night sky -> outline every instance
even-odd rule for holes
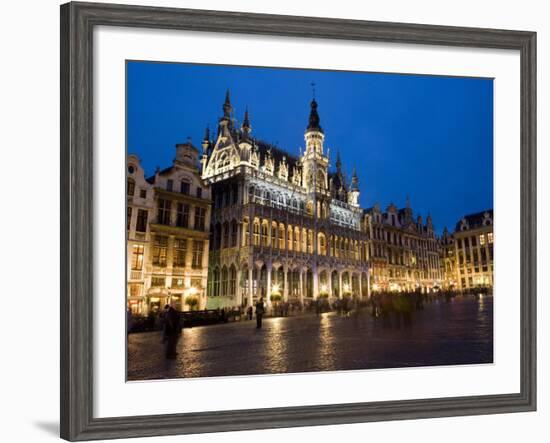
[[[445,225],[451,230],[462,215],[493,208],[493,80],[487,79],[350,72],[136,62],[127,62],[127,152],[138,154],[148,175],[153,174],[156,166],[163,168],[170,165],[175,155],[174,145],[190,138],[199,149],[207,123],[214,134],[227,89],[231,90],[231,100],[239,125],[246,107],[249,111],[253,135],[296,155],[304,144],[303,136],[308,120],[313,82],[322,127],[325,133],[325,152],[328,147],[333,168],[339,149],[345,172],[350,176],[354,165],[359,175],[362,207],[367,208],[379,202],[383,210],[391,202],[403,208],[408,194],[416,216],[431,213],[436,230],[440,233]]]

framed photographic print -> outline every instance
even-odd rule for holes
[[[69,2],[61,9],[61,436],[70,441],[527,411],[536,409],[536,252],[535,33],[530,32]]]

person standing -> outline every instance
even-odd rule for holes
[[[263,298],[262,296],[256,304],[256,321],[257,325],[256,328],[259,329],[262,327],[262,318],[265,312],[264,304],[263,302]]]
[[[166,305],[164,315],[163,342],[165,345],[165,357],[168,359],[175,359],[177,355],[176,346],[181,334],[180,317],[179,313],[172,305]]]

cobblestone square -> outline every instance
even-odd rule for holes
[[[492,363],[493,359],[493,298],[489,296],[479,298],[469,296],[455,298],[447,302],[440,300],[425,304],[423,310],[413,312],[411,325],[407,328],[393,316],[389,321],[372,317],[369,308],[345,317],[332,312],[317,316],[313,314],[290,317],[265,318],[262,330],[256,330],[254,320],[184,329],[178,345],[178,354],[175,360],[165,360],[160,332],[135,333],[128,336],[128,381],[160,379],[327,371]]]

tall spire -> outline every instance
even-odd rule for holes
[[[341,169],[342,165],[340,156],[340,152],[338,149],[337,154],[336,164],[337,172],[341,172]]]
[[[232,107],[230,101],[230,91],[228,88],[226,92],[225,101],[223,107],[224,116],[225,118],[230,119],[231,117]]]
[[[202,145],[204,153],[208,153],[207,152],[210,146],[210,129],[208,124],[205,129],[205,132],[204,137],[202,143]]]
[[[355,191],[357,191],[359,188],[359,182],[355,166],[353,169],[353,171],[351,183],[351,189]]]
[[[320,125],[320,118],[318,114],[317,109],[318,106],[316,101],[315,98],[313,98],[310,105],[311,107],[309,119],[309,123],[307,127],[307,131],[314,131],[323,132],[323,131]]]
[[[242,126],[243,133],[244,132],[250,133],[251,131],[251,127],[249,119],[248,106],[245,110]]]

